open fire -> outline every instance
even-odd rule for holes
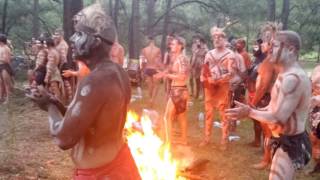
[[[139,116],[135,113],[130,111],[128,114],[126,123],[125,125],[127,140],[129,146],[132,154],[139,170],[142,179],[147,180],[164,180],[186,179],[178,176],[178,169],[179,161],[174,159],[172,156],[169,143],[164,142],[157,136],[152,127],[152,123],[151,119],[147,115],[143,115],[139,122]]]

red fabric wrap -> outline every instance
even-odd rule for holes
[[[107,164],[103,166],[95,168],[89,169],[76,169],[74,175],[73,179],[76,180],[106,180],[104,179],[113,180],[140,180],[141,178],[138,171],[128,145],[124,145],[114,160]]]

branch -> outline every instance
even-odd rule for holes
[[[196,3],[208,8],[210,8],[216,11],[220,11],[217,8],[211,5],[206,3],[199,0],[189,0],[176,4],[169,9],[165,11],[167,12],[165,12],[159,17],[152,26],[152,27],[157,25],[161,20],[162,19],[170,12],[178,7],[188,4],[192,3]]]

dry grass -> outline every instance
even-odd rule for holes
[[[64,152],[54,145],[48,131],[48,126],[47,115],[23,97],[22,92],[17,92],[9,105],[0,105],[0,179],[59,179],[57,180],[69,179],[72,175],[72,163],[68,155],[70,152]],[[251,170],[250,165],[259,161],[261,154],[261,149],[252,148],[246,145],[252,138],[253,133],[251,121],[242,121],[237,131],[241,137],[240,141],[232,142],[229,150],[225,152],[221,152],[218,148],[221,130],[213,127],[213,144],[204,148],[198,148],[197,146],[200,142],[203,129],[198,128],[198,122],[197,117],[199,112],[203,110],[203,102],[195,100],[193,106],[189,110],[188,116],[189,126],[188,136],[192,153],[197,158],[204,158],[210,160],[206,172],[209,176],[209,179],[242,180],[254,180],[267,179],[268,175],[268,170],[261,171]],[[153,108],[163,115],[165,104],[163,88],[161,85],[161,90],[157,99],[157,103]],[[141,112],[142,108],[147,107],[148,98],[145,95],[144,99],[133,102],[130,107],[136,111]],[[313,180],[320,179],[320,175],[313,177],[304,175],[304,172],[299,172],[296,179]]]

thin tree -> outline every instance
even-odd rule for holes
[[[6,27],[7,15],[8,1],[9,0],[5,0],[4,2],[3,9],[2,21],[2,25],[1,32],[5,34],[6,32]]]
[[[281,21],[283,25],[283,30],[287,30],[288,28],[288,20],[290,11],[289,7],[290,9],[290,0],[283,0],[283,4],[281,17]]]
[[[161,49],[162,53],[164,54],[164,53],[166,46],[166,37],[168,33],[168,27],[170,20],[170,11],[172,3],[172,0],[168,0],[167,2],[166,11],[167,13],[165,14],[163,28],[162,34]]]
[[[276,4],[275,0],[267,0],[267,5],[268,3],[267,10],[267,20],[270,21],[275,21],[275,16]]]
[[[140,45],[139,40],[140,39],[139,36],[139,0],[132,0],[132,9],[130,22],[129,31],[129,58],[138,59],[139,55],[139,49]]]
[[[64,0],[63,3],[63,27],[65,39],[68,41],[70,37],[74,32],[73,21],[73,16],[80,11],[83,7],[83,1],[81,0]]]
[[[153,35],[153,23],[155,15],[155,8],[156,0],[146,0],[146,7],[147,21],[146,30],[146,34],[150,36],[151,35]]]
[[[32,36],[34,37],[38,37],[40,33],[40,28],[39,13],[39,0],[34,0],[33,9],[33,11],[32,16],[33,14],[32,21]]]

